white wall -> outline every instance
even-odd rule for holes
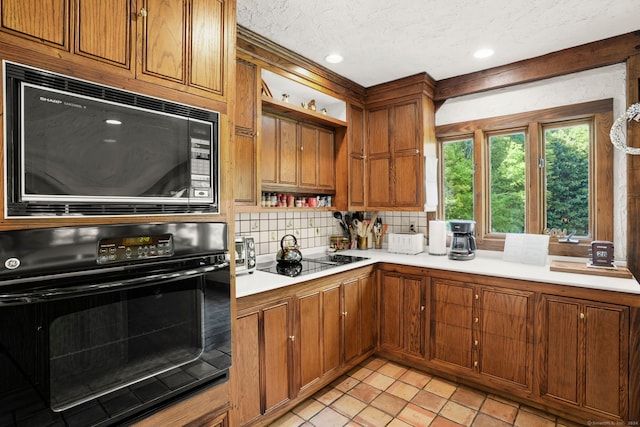
[[[626,68],[623,63],[596,69],[502,89],[447,100],[436,113],[436,125],[440,125],[511,114],[578,103],[609,98],[614,98],[614,119],[625,112],[628,107],[626,100]],[[614,242],[616,259],[626,259],[626,227],[627,207],[626,156],[617,149],[614,153]]]

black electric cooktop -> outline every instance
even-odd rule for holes
[[[258,266],[258,270],[266,272],[294,277],[319,272],[339,266],[369,259],[365,257],[337,254],[320,254],[304,258],[300,263],[286,264],[274,263],[265,267]]]

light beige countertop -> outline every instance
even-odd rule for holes
[[[294,277],[290,277],[267,272],[257,271],[252,274],[241,274],[236,277],[236,297],[238,298],[304,282],[380,262],[466,273],[580,287],[636,294],[640,295],[640,285],[635,279],[628,279],[582,274],[550,271],[551,259],[558,259],[570,261],[588,261],[581,259],[562,257],[548,257],[546,265],[542,266],[503,261],[502,252],[478,250],[474,260],[459,261],[451,260],[446,256],[429,255],[427,251],[414,255],[391,253],[383,249],[378,249],[341,251],[340,254],[366,257],[370,259],[328,269],[317,273]],[[275,255],[258,256],[258,266],[275,261]],[[303,251],[303,257],[324,252],[327,248],[314,248]]]

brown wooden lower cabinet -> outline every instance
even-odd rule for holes
[[[301,392],[327,375],[332,375],[342,365],[375,348],[376,343],[375,334],[377,327],[375,314],[376,294],[374,276],[367,272],[361,275],[331,284],[309,292],[304,292],[296,296],[297,320],[295,347],[296,376],[295,389]]]
[[[267,424],[345,372],[354,364],[376,351],[380,356],[543,409],[578,422],[605,422],[632,423],[640,420],[640,406],[634,400],[640,390],[640,358],[635,355],[640,347],[640,300],[625,294],[383,263],[376,268],[368,267],[304,283],[283,291],[261,304],[239,302],[234,363],[238,373],[239,424]]]
[[[624,421],[627,417],[628,391],[628,369],[629,307],[550,295],[542,295],[543,315],[541,328],[540,375],[540,393],[543,398],[589,411],[596,416],[614,417]]]
[[[376,286],[374,274],[366,273],[364,275],[356,276],[344,282],[343,286],[344,328],[343,332],[344,352],[344,362],[347,363],[376,347],[377,341],[376,333],[377,329],[376,302]]]
[[[290,367],[291,361],[291,343],[293,339],[291,317],[291,299],[287,298],[282,300],[239,313],[236,323],[236,347],[234,351],[234,359],[238,396],[238,419],[242,426],[287,403],[291,397]]]
[[[401,269],[399,272],[397,268],[392,271],[381,270],[380,275],[380,317],[381,321],[380,334],[380,347],[384,349],[397,350],[411,356],[424,357],[426,349],[426,303],[428,279],[420,269]]]
[[[486,381],[490,384],[502,383],[506,389],[521,388],[528,391],[532,389],[534,293],[511,289],[481,286],[477,284],[434,278],[432,282],[431,305],[431,359],[436,363],[443,363],[454,372],[457,368],[461,374],[468,372],[478,375],[478,381]]]
[[[624,294],[467,274],[382,264],[379,271],[380,313],[380,335],[378,351],[381,355],[454,380],[530,404],[580,422],[636,422],[640,417],[640,405],[636,404],[630,391],[640,390],[640,381],[637,377],[640,358],[629,355],[640,339],[629,340],[640,332],[640,316],[635,322],[630,321],[630,310],[637,314],[640,301]],[[424,320],[417,316],[422,304],[426,305]],[[619,303],[598,302],[598,297]],[[574,298],[567,295],[585,295],[587,298]],[[419,349],[421,341],[425,349],[421,356]],[[421,329],[422,322],[428,326],[426,330]],[[421,301],[421,291],[427,297]]]
[[[376,285],[373,267],[365,267],[351,272],[304,283],[289,290],[275,290],[275,299],[265,294],[265,299],[270,301],[256,305],[240,300],[235,330],[236,338],[234,352],[238,414],[237,418],[240,425],[254,424],[262,425],[300,400],[318,390],[336,378],[375,349],[377,342]]]

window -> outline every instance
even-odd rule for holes
[[[514,132],[510,133],[488,135],[489,166],[488,171],[490,177],[488,190],[490,194],[489,201],[490,212],[489,217],[489,228],[492,233],[523,233],[525,229],[525,132]]]
[[[472,220],[474,217],[474,173],[473,138],[466,138],[447,141],[443,142],[442,153],[444,173],[444,192],[443,196],[444,200],[444,217],[446,221],[458,219]]]
[[[546,229],[566,230],[570,232],[575,231],[577,236],[590,236],[589,194],[590,180],[589,154],[590,150],[590,122],[564,125],[551,125],[543,127],[544,147],[544,163],[546,191],[546,204],[545,211]]]
[[[452,219],[475,219],[478,248],[501,250],[506,233],[551,233],[550,253],[587,257],[591,240],[613,240],[613,156],[608,134],[613,118],[613,101],[609,99],[469,122],[444,125],[436,127],[441,160],[442,186],[439,217],[448,221]],[[555,233],[574,233],[580,242],[576,245],[558,242]]]

